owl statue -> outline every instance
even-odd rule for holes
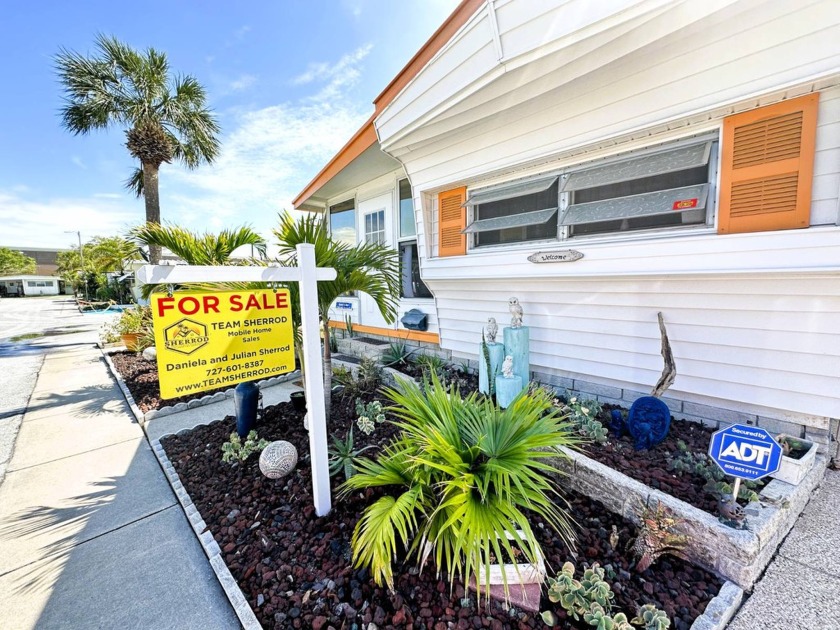
[[[510,354],[504,358],[501,370],[502,370],[503,377],[509,379],[514,377],[513,370],[513,358]]]
[[[509,300],[509,309],[511,316],[511,327],[518,328],[522,326],[523,314],[523,309],[519,302],[518,298],[512,296]]]
[[[486,339],[487,343],[495,343],[498,330],[498,325],[494,317],[489,317],[488,322],[485,329],[486,335]]]

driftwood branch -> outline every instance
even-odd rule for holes
[[[664,323],[663,315],[659,311],[658,316],[659,327],[661,336],[661,353],[664,360],[664,368],[661,377],[651,392],[651,396],[660,397],[673,383],[677,374],[674,359]]]

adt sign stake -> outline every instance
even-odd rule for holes
[[[783,449],[766,430],[756,427],[736,424],[713,433],[708,454],[726,474],[741,479],[756,480],[775,472],[779,469]]]

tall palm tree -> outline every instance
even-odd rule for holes
[[[344,294],[353,291],[363,292],[369,295],[375,302],[385,320],[390,323],[396,319],[400,288],[400,281],[398,257],[395,251],[382,245],[365,243],[352,246],[332,239],[327,231],[326,216],[309,214],[296,221],[288,212],[280,215],[280,227],[273,233],[278,240],[279,252],[283,264],[296,266],[296,245],[309,242],[315,246],[315,257],[317,266],[334,268],[338,272],[335,281],[318,281],[318,302],[320,318],[323,328],[323,374],[325,389],[325,402],[327,418],[330,414],[332,367],[329,340],[329,308],[334,301]]]
[[[65,104],[61,110],[63,127],[77,135],[116,125],[125,129],[129,153],[141,163],[125,184],[145,201],[147,222],[160,223],[159,166],[176,160],[193,169],[203,162],[211,163],[219,153],[218,133],[219,127],[213,114],[207,107],[205,90],[194,77],[171,75],[166,55],[150,48],[141,53],[112,37],[100,35],[96,39],[97,54],[89,57],[64,49],[55,58],[56,71],[64,88]],[[160,260],[160,248],[155,245],[150,248],[150,260],[154,265]]]
[[[248,226],[223,231],[217,234],[208,233],[198,234],[175,225],[161,225],[157,223],[147,223],[131,230],[129,235],[142,245],[150,246],[164,247],[191,265],[224,265],[229,264],[233,252],[240,247],[251,244],[262,258],[266,255],[265,239]]]

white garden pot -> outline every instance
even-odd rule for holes
[[[814,464],[817,451],[817,444],[804,440],[798,439],[796,441],[809,446],[808,450],[799,459],[783,456],[780,467],[778,471],[770,475],[771,477],[795,486],[801,482]]]

